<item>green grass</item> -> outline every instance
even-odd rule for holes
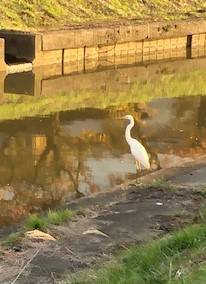
[[[201,281],[201,278],[205,275],[206,269],[206,265],[200,268],[198,261],[205,255],[206,247],[206,225],[202,223],[202,224],[191,225],[186,228],[140,247],[134,247],[125,252],[111,263],[105,265],[104,267],[97,271],[90,271],[87,276],[80,277],[72,282],[78,284],[82,283],[111,284],[173,284],[206,283]],[[199,282],[191,282],[190,279],[199,279]]]
[[[140,183],[140,187],[147,188],[160,189],[174,191],[178,190],[176,186],[170,182],[163,179],[154,179],[151,183],[141,184]],[[201,192],[200,195],[202,192],[201,190]],[[198,192],[199,194],[199,191]]]
[[[205,284],[206,274],[206,264],[198,266],[198,268],[190,274],[190,276],[185,278],[185,280],[183,277],[183,280],[177,281],[173,284],[183,284],[181,283],[190,284]]]
[[[48,222],[46,218],[44,217],[46,216],[41,216],[36,214],[32,214],[30,215],[29,215],[25,223],[25,227],[27,230],[31,230],[35,229],[44,230],[48,227]]]
[[[191,17],[205,16],[206,14],[205,10],[206,6],[205,1],[201,0],[186,0],[182,1],[168,0],[152,0],[148,1],[134,0],[127,1],[123,0],[107,0],[109,1],[95,0],[91,1],[85,0],[33,0],[29,1],[23,0],[0,0],[0,13],[1,15],[0,26],[4,28],[24,29],[33,28],[61,27],[69,24],[99,21],[116,20],[124,18],[136,18],[140,20],[147,20],[151,19],[160,20],[165,19],[163,20],[183,19]]]
[[[77,212],[67,209],[60,209],[58,210],[50,210],[45,214],[30,214],[27,218],[24,223],[18,231],[14,233],[12,233],[5,239],[1,242],[1,244],[7,246],[12,245],[19,241],[23,236],[23,235],[26,231],[31,230],[37,229],[43,231],[47,231],[48,228],[52,225],[59,225],[73,217],[76,213]]]
[[[25,223],[26,230],[27,229],[33,229],[46,230],[51,224],[55,225],[59,225],[69,219],[75,215],[75,212],[68,209],[61,209],[57,210],[49,210],[46,215],[34,214],[30,214],[27,219]]]
[[[48,222],[48,223],[56,225],[59,225],[70,218],[75,215],[74,211],[72,211],[68,209],[64,209],[64,210],[53,211],[49,211],[47,216]]]

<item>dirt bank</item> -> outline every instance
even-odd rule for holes
[[[155,186],[141,187],[131,186],[126,190],[120,190],[91,197],[81,199],[81,201],[70,204],[70,208],[79,209],[83,212],[75,217],[70,221],[61,226],[54,226],[50,228],[49,233],[58,240],[54,242],[35,242],[25,238],[19,243],[7,248],[1,246],[1,257],[0,264],[3,268],[0,277],[0,283],[11,283],[15,278],[25,264],[32,260],[22,273],[19,278],[15,283],[40,283],[56,283],[63,278],[86,268],[92,267],[100,262],[110,259],[112,254],[117,253],[119,249],[126,248],[130,245],[144,242],[183,226],[188,223],[194,222],[199,211],[204,205],[204,197],[203,193],[184,188],[174,189],[170,185],[163,183]],[[36,257],[32,258],[36,252]]]
[[[206,8],[205,1],[199,0],[172,1],[168,0],[161,1],[153,0],[150,1],[146,0],[132,0],[128,1],[120,0],[116,1],[112,0],[106,1],[98,0],[88,1],[84,0],[80,1],[55,0],[51,1],[46,0],[36,1],[33,0],[29,2],[25,0],[19,1],[13,0],[9,1],[1,0],[0,5],[1,19],[0,23],[2,28],[26,29],[35,28],[61,28],[68,25],[75,24],[101,21],[112,21],[125,19],[136,19],[139,21],[185,19],[197,17],[205,17],[206,13]]]

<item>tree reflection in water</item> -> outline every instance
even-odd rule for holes
[[[205,153],[206,137],[206,122],[204,113],[206,101],[205,97],[162,99],[147,103],[131,104],[119,107],[113,107],[103,110],[88,109],[66,112],[39,119],[26,119],[18,121],[10,121],[0,122],[0,203],[1,207],[0,220],[1,225],[13,223],[20,219],[29,212],[43,210],[49,207],[61,205],[67,200],[111,188],[117,184],[122,182],[130,176],[136,174],[133,159],[129,154],[128,147],[124,138],[124,125],[116,118],[128,113],[133,115],[136,120],[132,135],[140,140],[150,154],[150,160],[153,170],[173,165],[177,165],[186,159],[192,159],[199,155]],[[199,143],[194,145],[194,140]]]

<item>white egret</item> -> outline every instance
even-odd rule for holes
[[[131,153],[134,157],[136,162],[136,166],[139,171],[140,169],[141,171],[142,167],[146,169],[150,169],[150,165],[149,158],[148,154],[145,148],[140,142],[135,139],[131,137],[131,130],[134,126],[134,119],[132,115],[127,115],[122,118],[129,120],[130,122],[127,126],[126,128],[125,135],[126,140],[130,147]]]

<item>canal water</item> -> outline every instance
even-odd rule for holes
[[[67,90],[61,91],[62,85],[69,80],[73,82],[85,74],[58,78],[48,78],[53,87],[53,80],[57,80],[56,88],[50,87],[50,94],[35,97],[33,90],[35,74],[31,73],[8,75],[4,80],[3,91],[0,100],[0,221],[0,227],[18,222],[30,212],[34,212],[60,206],[71,199],[103,191],[109,190],[128,179],[136,177],[135,163],[124,137],[125,129],[127,122],[119,119],[122,115],[131,114],[135,117],[135,126],[131,134],[140,141],[149,152],[152,170],[163,168],[180,166],[187,161],[193,161],[198,157],[206,153],[206,85],[205,81],[206,67],[200,60],[201,67],[183,69],[185,64],[181,63],[182,68],[177,70],[169,63],[159,64],[155,70],[163,70],[159,72],[152,72],[156,75],[136,73],[135,67],[110,71],[109,80],[104,80],[104,85],[99,87],[96,82],[103,76],[102,72],[88,75],[93,83],[86,86],[80,84],[67,85]],[[117,76],[111,76],[111,72],[124,74],[123,80],[117,80]]]

